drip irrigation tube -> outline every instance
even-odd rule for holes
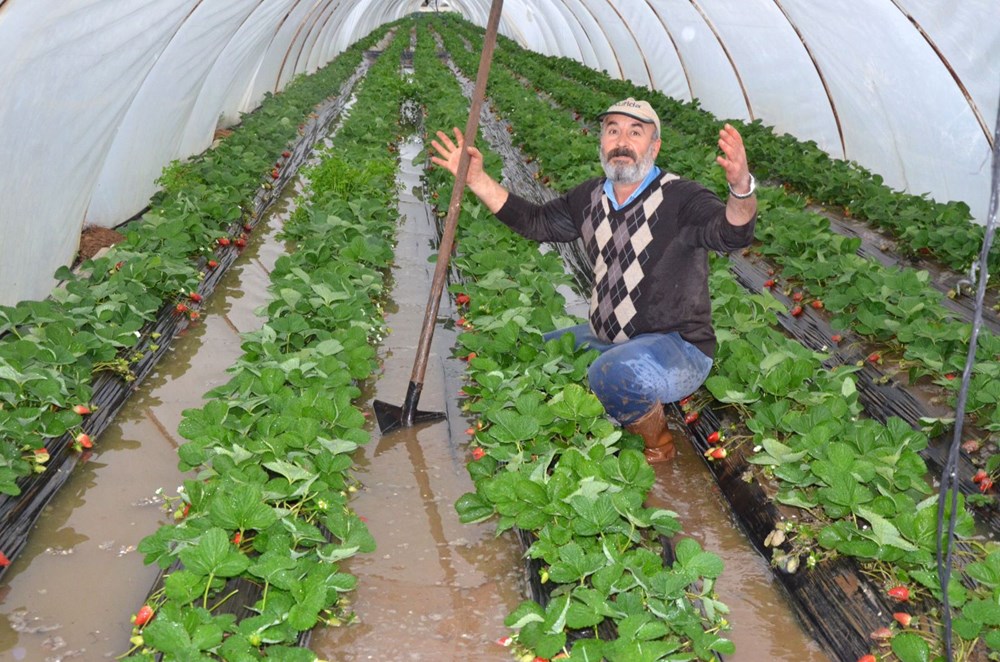
[[[963,421],[972,371],[974,365],[979,332],[982,325],[983,305],[988,277],[988,258],[997,221],[998,198],[1000,186],[1000,109],[998,112],[995,133],[992,169],[992,187],[983,244],[980,253],[980,264],[984,266],[979,274],[970,342],[957,401],[954,435],[942,474],[938,505],[937,550],[938,575],[942,590],[942,604],[945,650],[948,662],[953,661],[952,638],[952,617],[948,587],[951,575],[955,542],[955,531],[958,519],[958,475],[957,466],[962,439]],[[942,546],[944,519],[949,493],[950,506],[947,543]]]

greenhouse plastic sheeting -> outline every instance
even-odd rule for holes
[[[51,273],[74,258],[81,229],[87,224],[114,227],[144,208],[165,165],[207,149],[217,128],[229,126],[258,105],[266,93],[280,91],[298,74],[313,72],[376,27],[422,9],[425,0],[0,0],[0,90],[0,147],[8,159],[8,176],[0,180],[0,285],[0,304],[46,296],[53,284]],[[966,201],[978,221],[984,221],[989,195],[989,155],[1000,90],[1000,8],[995,0],[858,0],[847,4],[786,0],[505,0],[500,32],[526,47],[550,55],[566,56],[682,100],[694,100],[721,119],[758,120],[881,174],[890,187],[940,199]],[[477,25],[485,25],[491,0],[428,0],[427,6],[454,10]]]

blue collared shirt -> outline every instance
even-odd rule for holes
[[[608,179],[605,180],[604,191],[613,209],[617,211],[627,205],[645,190],[661,173],[661,169],[654,164],[650,171],[644,179],[636,189],[622,204],[618,204],[613,188],[612,182]]]

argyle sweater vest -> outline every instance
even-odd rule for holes
[[[663,200],[663,186],[679,177],[666,172],[662,177],[652,182],[637,200],[638,204],[631,204],[620,210],[614,210],[602,188],[594,190],[589,208],[585,209],[581,233],[585,248],[593,266],[593,288],[590,301],[589,316],[591,327],[597,337],[609,343],[621,343],[637,334],[641,330],[639,313],[643,292],[653,286],[646,270],[650,264],[654,239],[651,225],[656,223],[658,209]]]
[[[694,181],[665,172],[619,211],[612,207],[603,190],[604,178],[589,179],[556,199],[538,205],[512,194],[495,216],[522,236],[539,241],[562,242],[581,240],[594,269],[589,314],[591,327],[598,338],[610,343],[619,343],[640,334],[676,332],[711,358],[717,345],[711,322],[711,302],[708,289],[708,251],[729,252],[751,244],[756,219],[743,226],[732,226],[725,218],[725,204],[714,193]]]

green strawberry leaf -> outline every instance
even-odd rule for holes
[[[921,637],[914,633],[905,632],[896,635],[892,638],[891,645],[892,650],[899,658],[901,662],[929,662],[930,658],[930,650],[926,641]]]
[[[225,531],[219,528],[213,528],[203,533],[196,545],[185,549],[179,553],[179,557],[187,570],[202,576],[231,577],[243,572],[250,564],[249,559],[243,554],[238,551],[229,539]]]

